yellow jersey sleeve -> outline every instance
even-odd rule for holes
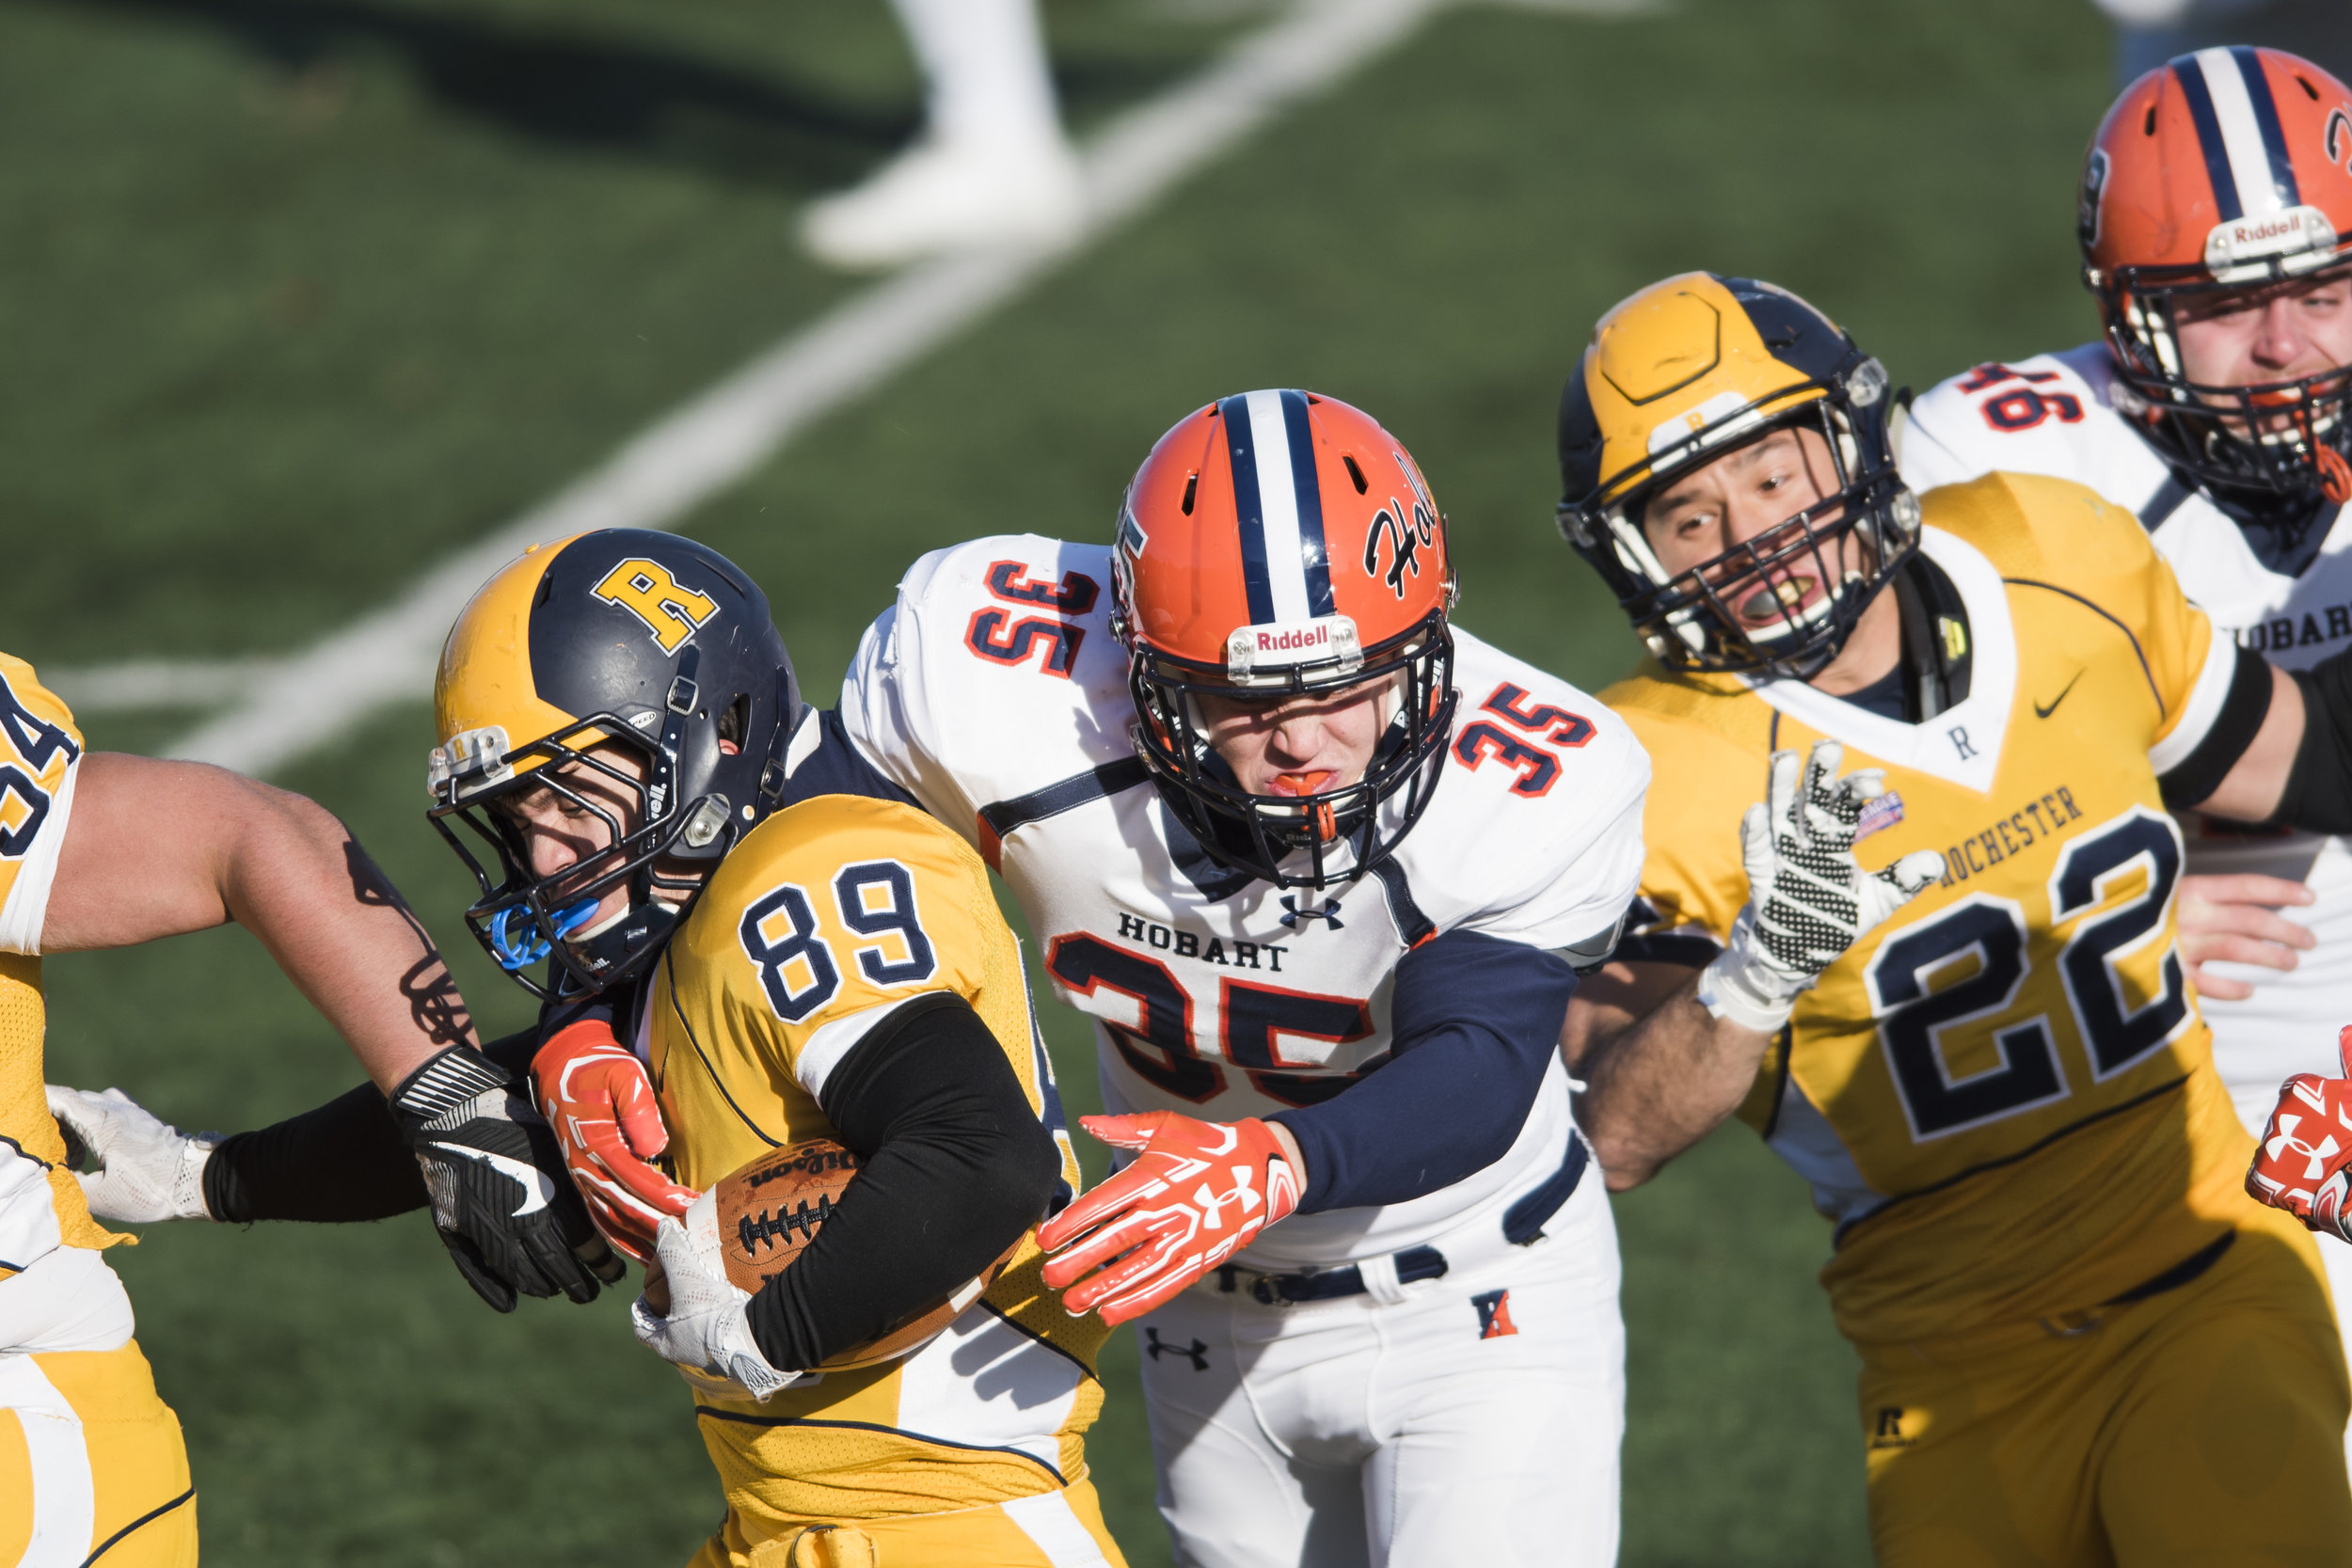
[[[1641,671],[1600,695],[1629,726],[1653,761],[1653,783],[1645,802],[1644,842],[1646,848],[1639,895],[1621,956],[1704,965],[1727,937],[1748,893],[1739,834],[1747,807],[1763,800],[1767,778],[1754,750],[1713,721],[1726,716],[1746,722],[1759,705],[1722,703],[1707,678],[1672,674],[1646,660]]]
[[[1995,474],[1936,493],[1989,511],[2014,508],[2013,530],[1994,526],[1983,542],[2006,578],[2071,597],[2110,623],[2134,646],[2151,700],[2149,747],[2159,772],[2186,755],[2217,715],[2234,667],[2235,644],[2217,645],[2210,620],[2185,594],[2169,563],[2153,546],[2139,518],[2082,485],[2058,479],[2016,474]]]
[[[1074,1180],[1050,1074],[1033,1021],[1016,940],[1002,918],[978,855],[929,816],[897,801],[832,795],[801,802],[772,816],[727,856],[656,973],[648,1053],[674,1138],[677,1180],[704,1189],[771,1147],[835,1133],[819,1104],[829,1073],[873,1024],[900,1004],[934,991],[961,995],[996,1036],[1039,1117],[1056,1129]]]
[[[98,1249],[133,1239],[106,1231],[90,1217],[82,1189],[65,1164],[65,1145],[43,1098],[45,1010],[39,947],[70,812],[83,740],[65,704],[42,686],[27,661],[0,652],[0,1279],[58,1244]]]
[[[0,652],[0,953],[36,954],[71,807],[73,778],[83,749],[83,739],[65,704],[41,685],[29,663]]]

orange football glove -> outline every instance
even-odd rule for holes
[[[1065,1290],[1064,1307],[1073,1317],[1094,1308],[1110,1325],[1129,1321],[1162,1305],[1248,1244],[1262,1229],[1295,1211],[1300,1195],[1297,1174],[1265,1121],[1205,1122],[1163,1110],[1137,1115],[1084,1117],[1081,1126],[1103,1143],[1141,1151],[1133,1162],[1073,1202],[1039,1231],[1039,1243],[1054,1254],[1042,1272],[1047,1285]]]
[[[558,1031],[538,1049],[531,1067],[541,1113],[556,1132],[570,1174],[599,1230],[615,1246],[644,1264],[653,1257],[655,1231],[663,1216],[683,1214],[698,1194],[675,1183],[649,1162],[669,1145],[655,1093],[643,1065],[602,1021],[583,1020]]]
[[[2258,1201],[2293,1213],[2313,1231],[2352,1241],[2352,1213],[2346,1213],[2347,1190],[2352,1184],[2352,1025],[2340,1032],[2339,1053],[2346,1076],[2333,1079],[2311,1073],[2295,1074],[2282,1085],[2279,1101],[2264,1130],[2247,1180],[2248,1192]]]

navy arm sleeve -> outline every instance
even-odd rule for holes
[[[1327,1102],[1271,1116],[1291,1131],[1305,1159],[1310,1181],[1299,1205],[1302,1213],[1403,1202],[1446,1187],[1503,1157],[1519,1133],[1557,1045],[1576,976],[1566,962],[1538,948],[1458,929],[1412,948],[1398,963],[1391,1003],[1394,1045],[1388,1064]]]

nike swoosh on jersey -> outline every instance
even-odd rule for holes
[[[2047,719],[2065,699],[2079,680],[2083,671],[2079,669],[2075,674],[2047,706],[2035,703],[2034,709],[2037,719]]]
[[[513,1218],[546,1208],[555,1195],[554,1181],[545,1173],[523,1162],[486,1150],[436,1141],[430,1147],[447,1150],[461,1157],[485,1164],[520,1183],[526,1194],[524,1200],[513,1212]]]

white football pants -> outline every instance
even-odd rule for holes
[[[2315,1237],[2348,1362],[2352,1362],[2352,1245],[2328,1235]],[[2229,1084],[2234,1107],[2250,1132],[2259,1139],[2278,1101],[2279,1085],[2275,1082],[2265,1085]],[[2352,1431],[2346,1433],[2347,1467],[2352,1470]]]
[[[1159,1506],[1185,1568],[1603,1568],[1616,1560],[1624,1385],[1619,1256],[1599,1167],[1593,1165],[1538,1242],[1476,1268],[1402,1287],[1403,1299],[1383,1305],[1368,1294],[1279,1307],[1217,1289],[1214,1275],[1138,1323],[1143,1378],[1159,1475]]]

